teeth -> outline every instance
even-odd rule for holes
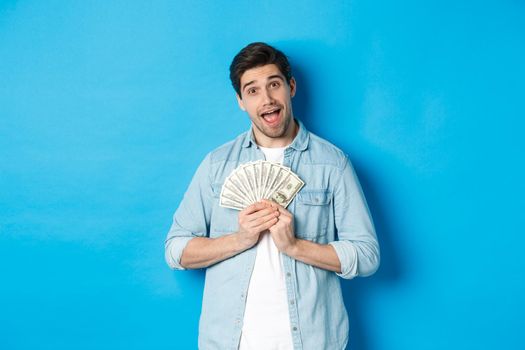
[[[279,110],[280,109],[276,109],[274,110],[262,113],[262,116],[267,116],[265,115],[271,114],[275,112],[278,112]]]

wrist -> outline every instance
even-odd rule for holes
[[[237,231],[232,234],[234,241],[235,250],[239,253],[244,251],[250,248],[251,246],[248,245],[248,243],[241,233],[238,231]]]
[[[294,239],[292,243],[288,245],[284,253],[290,257],[296,259],[297,255],[298,257],[299,247],[299,241],[298,239]]]

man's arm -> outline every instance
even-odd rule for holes
[[[197,237],[194,238],[189,241],[183,251],[180,262],[181,266],[186,269],[195,269],[207,267],[221,261],[229,258],[242,252],[248,248],[241,246],[237,233],[231,233],[217,238]]]
[[[213,194],[211,188],[210,174],[211,162],[209,153],[199,166],[193,177],[187,190],[173,217],[173,222],[167,235],[165,242],[165,258],[168,265],[171,269],[183,270],[184,268],[180,263],[182,253],[189,241],[197,237],[204,237],[208,236],[211,215]]]
[[[239,228],[237,232],[216,238],[208,238],[208,231],[211,219],[212,201],[212,196],[209,176],[210,162],[208,155],[197,170],[183,199],[174,215],[173,222],[165,242],[165,258],[167,263],[172,269],[183,270],[188,268],[193,269],[206,267],[231,257],[248,249],[257,243],[260,234],[274,224],[277,220],[278,211],[274,208],[269,208],[261,203],[256,203],[246,208],[238,214]]]
[[[292,214],[284,208],[270,201],[265,201],[267,205],[278,207],[280,212],[278,223],[269,229],[276,245],[280,251],[295,259],[314,266],[335,272],[342,278],[350,279],[359,276],[367,276],[373,274],[379,266],[379,248],[372,220],[361,188],[356,175],[348,159],[345,159],[345,164],[341,171],[334,195],[335,223],[338,233],[338,240],[325,244],[320,244],[297,238],[295,236]]]
[[[279,219],[277,223],[269,229],[273,239],[278,249],[285,254],[296,260],[324,269],[340,273],[341,271],[341,264],[334,247],[327,244],[319,244],[306,240],[295,238],[293,215],[283,207],[274,202],[265,200],[264,202],[267,206],[279,209]]]
[[[277,222],[278,211],[277,208],[268,207],[261,203],[256,203],[239,212],[239,230],[240,231],[216,238],[196,237],[189,241],[183,251],[180,263],[183,268],[195,269],[207,267],[236,255],[250,248],[258,242],[259,235]]]
[[[300,239],[296,239],[295,244],[289,247],[284,253],[296,260],[302,261],[304,263],[314,266],[341,274],[341,264],[334,247],[329,244],[320,244],[306,240]]]
[[[343,166],[339,174],[339,179],[334,188],[334,219],[337,230],[338,240],[329,243],[335,250],[341,263],[341,272],[337,274],[342,278],[349,279],[359,276],[368,276],[374,273],[378,269],[380,261],[380,251],[372,219],[363,192],[356,174],[349,159],[345,157]]]

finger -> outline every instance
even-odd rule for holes
[[[262,200],[262,201],[265,205],[270,206],[276,208],[281,206],[277,203],[271,200],[265,199]]]
[[[253,221],[260,218],[273,213],[277,212],[279,211],[275,208],[267,208],[263,209],[248,215],[247,218],[247,220],[248,222]]]
[[[269,214],[259,218],[253,221],[249,222],[249,225],[247,226],[251,226],[253,228],[265,223],[266,222],[273,219],[278,217],[278,212],[273,212]]]
[[[259,232],[261,232],[270,228],[275,225],[278,221],[278,218],[276,217],[273,218],[265,222],[260,225],[253,228],[255,230]]]
[[[273,207],[274,208],[278,209],[281,215],[287,216],[287,217],[291,218],[294,216],[288,210],[279,204],[273,201],[265,199],[263,199],[262,202]]]
[[[288,217],[292,217],[293,215],[286,209],[280,205],[279,204],[275,204],[277,205],[276,209],[277,208],[281,215],[288,216]]]
[[[248,215],[255,212],[265,208],[267,206],[263,203],[261,202],[257,202],[253,204],[252,204],[240,212],[244,214],[242,215]]]

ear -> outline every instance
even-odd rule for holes
[[[245,109],[243,101],[238,94],[236,94],[237,101],[240,109],[244,111],[246,111],[246,107]]]
[[[296,92],[296,82],[294,78],[295,77],[291,77],[289,85],[290,87],[290,96],[293,98]]]

